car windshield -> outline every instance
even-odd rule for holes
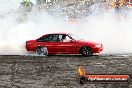
[[[80,40],[82,39],[77,36],[73,34],[69,34],[69,37],[74,40]]]

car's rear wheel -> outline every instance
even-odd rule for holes
[[[39,46],[38,48],[37,46],[36,53],[39,55],[48,55],[48,51],[46,47],[43,47]]]
[[[92,49],[89,47],[85,46],[80,49],[80,54],[81,52],[82,56],[91,56],[92,54]]]

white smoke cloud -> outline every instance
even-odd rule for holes
[[[131,23],[130,19],[123,18],[119,16],[117,19],[117,17],[112,15],[110,16],[106,15],[102,15],[100,18],[100,16],[96,17],[92,17],[84,26],[84,30],[86,30],[85,33],[87,33],[89,39],[93,39],[91,40],[102,42],[104,46],[104,50],[103,53],[131,53],[132,51],[132,41],[131,37],[132,37],[131,33],[132,33],[131,27]]]
[[[77,34],[84,38],[85,39],[97,42],[99,42],[103,43],[104,47],[104,49],[103,53],[132,53],[132,34],[131,25],[132,21],[131,18],[127,19],[126,17],[114,15],[114,14],[110,12],[102,14],[98,16],[90,16],[86,18],[82,21],[82,19],[77,21],[80,21],[76,23],[67,22],[65,19],[64,21],[65,17],[63,20],[45,12],[31,12],[27,13],[27,17],[23,16],[23,14],[15,11],[18,11],[18,3],[14,2],[10,2],[13,3],[11,6],[6,5],[6,3],[11,3],[7,0],[3,0],[4,4],[2,3],[0,4],[0,8],[4,9],[2,10],[4,11],[0,12],[0,53],[1,55],[6,54],[19,54],[19,55],[23,54],[27,54],[25,47],[25,41],[38,38],[39,37],[43,35],[43,34],[57,32],[65,32]],[[22,19],[26,20],[27,21],[20,22],[17,20]],[[7,8],[10,13],[7,14]]]

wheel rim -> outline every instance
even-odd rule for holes
[[[90,48],[88,48],[84,47],[82,50],[82,54],[85,55],[91,55],[92,53]]]
[[[86,80],[86,78],[85,77],[81,77],[79,81],[79,82],[81,85],[85,84]]]
[[[42,48],[37,48],[36,53],[40,55],[47,55],[48,53],[47,48],[45,47],[40,47]]]

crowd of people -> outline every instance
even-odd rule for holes
[[[116,10],[114,11],[117,13],[123,13],[124,11],[124,6],[126,10],[126,4],[125,0],[36,0],[36,4],[34,6],[33,3],[29,1],[31,0],[23,0],[23,3],[22,1],[21,6],[23,6],[26,10],[27,11],[31,11],[33,7],[37,8],[37,11],[43,11],[43,10],[56,16],[59,15],[64,16],[68,18],[78,18],[87,16],[91,14],[101,14],[102,12],[106,12],[110,9]]]

